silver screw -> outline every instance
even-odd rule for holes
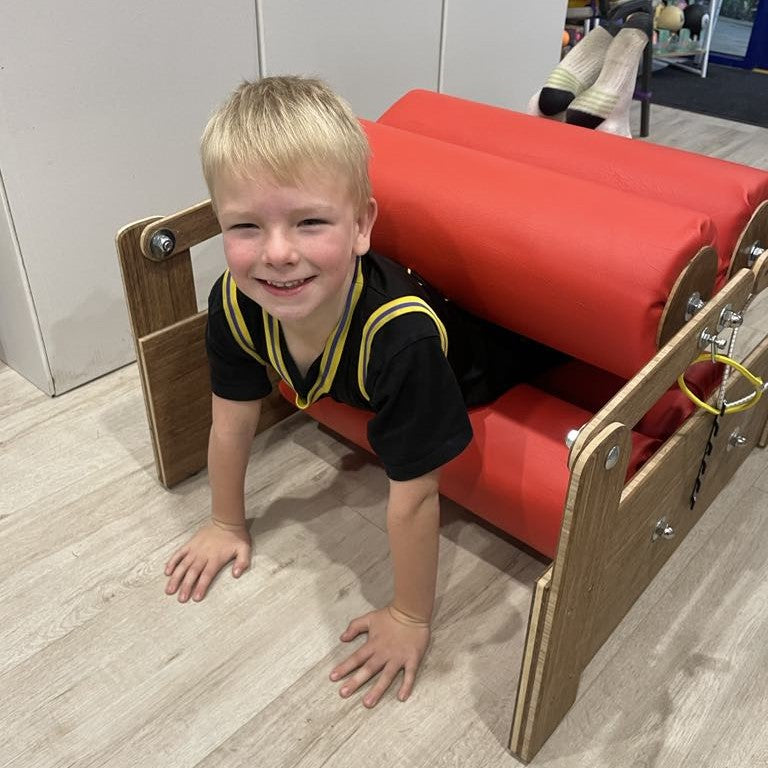
[[[709,333],[708,329],[705,329],[700,336],[699,346],[704,349],[708,346],[712,345],[718,349],[723,350],[728,344],[727,340],[720,338],[716,335]]]
[[[675,533],[674,528],[668,524],[666,517],[662,517],[657,523],[652,534],[652,540],[655,541],[659,538],[670,539],[674,537]]]
[[[165,259],[173,253],[176,243],[174,234],[169,230],[162,229],[154,233],[150,241],[150,250],[155,257],[159,259]]]
[[[735,447],[740,447],[744,446],[747,442],[748,438],[744,435],[739,432],[739,428],[735,429],[729,437],[727,447],[727,451],[729,451]]]
[[[574,444],[579,435],[580,429],[572,429],[568,431],[565,440],[565,445],[570,449]]]
[[[766,250],[759,241],[755,241],[749,248],[747,251],[747,265],[750,269],[754,265],[757,260]]]
[[[607,469],[612,469],[617,463],[619,459],[620,454],[620,450],[619,446],[613,446],[608,453],[606,458],[605,467]]]
[[[688,321],[704,307],[706,302],[701,297],[700,293],[697,291],[690,296],[686,306],[685,321]]]
[[[718,326],[718,330],[728,327],[733,328],[739,328],[743,323],[743,316],[732,309],[732,305],[728,304],[721,312]]]

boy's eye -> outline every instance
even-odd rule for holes
[[[300,222],[300,226],[317,226],[322,225],[328,223],[324,220],[319,218],[308,218],[304,219]]]
[[[257,228],[257,225],[250,223],[239,223],[229,226],[230,229],[244,229]]]

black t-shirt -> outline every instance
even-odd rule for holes
[[[340,323],[329,338],[324,354],[313,363],[303,378],[291,357],[278,322],[236,288],[228,271],[215,284],[210,295],[206,338],[213,392],[224,399],[251,400],[264,398],[272,389],[265,366],[271,364],[294,390],[299,408],[327,395],[342,403],[375,412],[368,426],[368,439],[392,480],[409,480],[438,468],[462,452],[473,436],[466,407],[491,401],[523,378],[521,372],[542,349],[529,341],[496,326],[479,320],[441,298],[434,289],[413,273],[385,257],[370,252],[358,260],[355,275]]]

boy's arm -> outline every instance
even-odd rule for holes
[[[397,696],[403,702],[411,693],[419,665],[429,643],[437,570],[439,535],[439,521],[438,470],[408,481],[390,481],[390,493],[387,510],[387,520],[394,575],[394,599],[388,607],[354,619],[340,638],[347,643],[363,632],[369,636],[364,644],[330,673],[334,682],[354,672],[343,684],[340,693],[346,698],[369,680],[377,676],[376,682],[363,699],[364,706],[373,707],[403,669],[405,674]]]
[[[394,576],[394,598],[391,605],[397,619],[429,625],[433,610],[438,561],[439,517],[438,470],[408,481],[391,481],[387,509],[387,522]]]
[[[212,394],[212,421],[208,449],[208,467],[212,501],[212,521],[222,526],[243,526],[245,519],[244,494],[244,483],[250,451],[261,413],[261,400],[251,401],[236,401],[224,399]]]

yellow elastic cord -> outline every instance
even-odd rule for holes
[[[715,361],[731,367],[737,371],[753,386],[755,391],[746,402],[741,403],[730,406],[726,405],[724,410],[725,414],[741,412],[754,406],[760,399],[763,393],[765,385],[761,378],[755,375],[738,362],[724,355],[704,353],[692,361],[691,365],[706,361]],[[716,415],[720,413],[719,409],[701,400],[688,387],[683,374],[678,377],[679,387],[694,403],[708,412]]]

